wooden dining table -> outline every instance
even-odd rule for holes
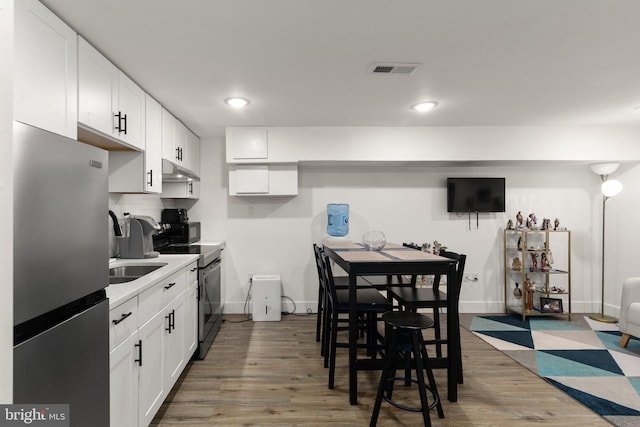
[[[459,346],[459,313],[456,292],[459,292],[456,286],[448,286],[455,283],[456,267],[454,260],[389,242],[380,251],[369,250],[360,243],[341,241],[326,241],[323,245],[326,255],[345,271],[349,277],[349,326],[348,351],[349,369],[349,400],[352,405],[357,404],[357,376],[358,370],[382,369],[382,359],[357,358],[358,324],[356,298],[358,276],[434,275],[439,274],[447,277],[447,332],[448,336],[446,357],[438,358],[430,358],[433,368],[447,368],[447,381],[448,401],[457,402],[458,369],[460,369],[458,361],[461,350]]]

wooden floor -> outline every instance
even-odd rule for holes
[[[315,316],[295,315],[284,316],[281,322],[242,322],[243,315],[226,315],[224,323],[205,360],[190,363],[153,421],[152,426],[334,426],[368,426],[380,372],[361,372],[358,377],[359,403],[353,406],[348,403],[348,389],[346,349],[338,349],[336,389],[327,389],[327,369],[323,368],[318,345],[315,340]],[[446,375],[445,370],[436,370],[436,377],[446,418],[439,420],[434,410],[431,414],[433,426],[585,426],[610,426],[608,422],[472,334],[462,327],[464,382],[458,389],[459,398],[457,403],[447,402]],[[399,410],[383,402],[377,426],[418,426],[422,424],[421,414]],[[398,386],[393,396],[408,392],[407,398],[417,396],[417,389]]]

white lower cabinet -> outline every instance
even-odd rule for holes
[[[194,263],[161,281],[110,311],[110,426],[115,427],[145,427],[149,425],[193,354],[197,345],[197,264]]]
[[[198,298],[197,274],[196,276],[196,281],[190,285],[185,293],[185,298],[184,323],[185,327],[184,334],[184,339],[185,359],[189,360],[196,351],[198,344],[198,329],[197,318],[198,314],[197,310]]]
[[[169,304],[165,310],[165,332],[163,346],[163,357],[165,361],[164,374],[164,380],[166,384],[174,384],[181,372],[184,365],[184,343],[183,343],[185,324],[184,323],[185,293],[184,291]]]
[[[163,361],[162,354],[165,322],[164,313],[158,313],[150,320],[139,329],[140,340],[142,345],[142,364],[140,367],[138,379],[138,388],[139,392],[138,401],[138,426],[148,426],[152,420],[164,400],[165,392],[163,377]]]

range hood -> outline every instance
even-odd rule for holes
[[[200,178],[194,173],[192,171],[181,166],[173,163],[163,158],[162,163],[162,180],[166,182],[181,182],[196,181],[200,181]]]

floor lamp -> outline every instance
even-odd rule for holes
[[[622,189],[622,184],[616,180],[608,180],[608,175],[618,169],[619,163],[602,163],[590,165],[591,170],[600,176],[602,180],[601,190],[603,195],[602,204],[602,264],[601,268],[602,272],[601,283],[601,309],[600,314],[588,316],[592,319],[600,322],[613,323],[617,322],[616,318],[604,314],[604,302],[605,280],[605,233],[606,223],[605,219],[606,207],[606,202],[609,198],[618,194]]]

